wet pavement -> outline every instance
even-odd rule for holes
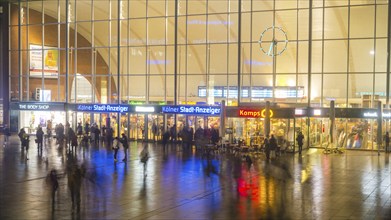
[[[0,149],[0,219],[229,219],[391,219],[390,154],[365,151],[348,151],[343,154],[324,155],[320,150],[310,149],[302,155],[285,154],[276,160],[267,163],[263,155],[253,155],[253,165],[249,166],[241,157],[236,157],[228,153],[220,153],[208,158],[195,149],[184,149],[178,145],[170,145],[165,149],[159,144],[149,143],[150,158],[145,168],[140,161],[139,154],[143,147],[143,143],[131,142],[128,162],[114,162],[112,149],[102,146],[79,147],[76,151],[68,153],[65,148],[58,148],[53,141],[46,143],[41,154],[37,150],[32,137],[28,158],[22,152],[17,136],[12,136],[10,144]],[[81,180],[80,199],[80,211],[72,207],[71,194],[68,185],[67,165],[77,164],[85,168],[85,175]],[[52,206],[51,191],[46,176],[53,168],[59,172],[59,187]],[[124,155],[122,147],[119,152],[120,161]]]

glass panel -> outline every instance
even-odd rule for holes
[[[259,45],[258,43],[254,43],[252,47],[252,59],[249,58],[251,57],[245,57],[243,60],[243,69],[247,69],[251,67],[252,69],[252,73],[272,73],[273,71],[273,59],[272,57],[267,55],[259,49]],[[237,68],[236,66],[236,70],[237,72]]]
[[[130,76],[130,84],[132,85],[132,89],[129,92],[129,96],[133,97],[132,98],[132,100],[141,101],[145,101],[146,99],[145,92],[147,88],[146,76]]]
[[[91,61],[92,63],[92,53],[91,49],[80,49],[76,51],[77,53],[77,73],[79,73],[85,75],[90,75],[92,70],[91,67],[92,69]]]
[[[352,72],[372,72],[374,63],[373,61],[374,57],[374,42],[371,38],[371,40],[351,40],[350,42],[349,67],[349,71]]]
[[[387,78],[386,74],[376,74],[375,77],[375,85],[374,91],[375,95],[378,95],[380,99],[386,98],[386,86],[387,82],[386,78]]]
[[[341,40],[339,41],[325,41],[324,44],[324,72],[345,72],[347,69],[347,41]]]
[[[387,40],[385,39],[379,39],[377,40],[376,41],[375,60],[376,64],[375,65],[375,71],[378,72],[386,72],[387,62]]]
[[[94,25],[94,46],[97,47],[105,47],[109,46],[109,33],[108,35],[109,27],[109,23],[108,21],[104,21],[98,22],[98,21],[93,23]],[[102,33],[107,33],[105,34],[100,34]]]
[[[144,0],[131,0],[133,1],[129,1],[130,7],[130,17],[133,18],[142,17],[146,17],[146,1]]]
[[[211,44],[209,50],[208,49],[209,55],[209,63],[210,73],[218,73],[223,74],[227,73],[227,45],[223,44],[219,44],[215,45]]]
[[[174,74],[174,69],[175,65],[174,60],[174,46],[166,46],[166,74]],[[181,53],[185,58],[186,55],[183,49]],[[181,62],[186,62],[186,59],[182,59]],[[178,61],[178,65],[180,62],[181,61]],[[180,54],[179,56],[181,56]]]
[[[238,15],[236,14],[229,14],[228,17],[230,25],[229,30],[229,42],[238,42]]]
[[[109,42],[110,44],[110,46],[115,47],[118,45],[118,21],[114,20],[109,21],[111,22],[111,33],[110,31],[111,36],[109,37],[111,37]]]
[[[152,17],[165,16],[165,11],[166,1],[147,1],[147,8],[148,16],[146,17]]]
[[[349,74],[348,85],[348,90],[349,104],[351,107],[355,107],[370,108],[372,105],[371,99],[370,97],[367,101],[365,96],[363,95],[372,94],[373,90],[373,74]]]
[[[312,58],[311,62],[312,62],[311,68],[312,73],[321,73],[322,71],[322,48],[322,42],[320,41],[313,41],[312,44]],[[308,71],[308,66],[307,66],[303,67],[307,69],[305,72],[309,72]],[[308,50],[308,43],[306,46],[307,52]],[[308,61],[305,63],[308,65]],[[301,61],[304,59],[300,58]],[[308,51],[307,53],[307,58],[308,56]],[[305,53],[304,51],[303,53]]]
[[[154,47],[149,47],[147,62],[149,69],[148,68],[150,74],[163,74],[164,76],[165,70],[165,66],[167,62],[165,58],[165,47],[163,46],[152,46]]]
[[[206,67],[206,49],[207,49],[205,45],[189,45],[188,48],[188,73],[203,73],[205,74],[207,72]]]
[[[308,21],[309,15],[309,10],[299,10],[298,19],[299,20],[298,27],[298,39],[301,40],[308,40],[308,35],[309,25]],[[317,28],[319,26],[315,26],[313,22],[313,29],[313,30]],[[314,20],[312,21],[315,22]]]
[[[297,38],[297,13],[295,10],[292,10],[288,11],[276,11],[275,17],[277,18],[275,24],[276,27],[280,27],[286,32],[287,36],[290,41],[298,39]],[[295,2],[293,1],[287,1],[283,4],[286,4],[286,2]]]
[[[44,26],[45,38],[44,36],[45,41],[44,45],[47,46],[52,46],[57,47],[58,45],[58,25],[56,24],[52,25],[46,25]]]
[[[94,55],[95,69],[94,69],[96,74],[106,75],[109,74],[108,63],[109,65],[109,48],[95,48],[93,51]]]
[[[350,38],[358,38],[373,37],[374,35],[375,7],[373,6],[366,6],[364,7],[351,7],[350,14],[351,18],[350,19]]]
[[[311,106],[320,106],[321,96],[321,90],[322,86],[321,75],[319,74],[313,74],[311,77],[311,98],[310,96],[311,102]]]
[[[118,1],[110,1],[111,17],[110,19],[115,20],[119,19],[118,18]]]
[[[26,8],[22,7],[21,12],[21,14],[22,20],[27,21],[24,19],[27,19],[27,15],[28,15],[28,24],[41,24],[42,22],[42,5],[43,1],[31,1],[27,3],[29,9],[28,14]],[[24,22],[21,24],[25,24]]]
[[[252,41],[259,41],[261,35],[265,30],[273,25],[273,19],[272,21],[273,16],[273,12],[255,12],[251,15],[253,15],[252,24]],[[269,40],[271,39],[266,39]]]
[[[385,37],[387,36],[387,32],[388,18],[387,12],[388,10],[387,5],[378,5],[376,9],[376,37]]]
[[[146,48],[142,47],[135,47],[129,49],[129,65],[130,73],[133,74],[145,74],[146,70],[146,57],[147,59],[146,52]]]
[[[241,41],[244,42],[250,42],[251,38],[251,13],[242,13],[242,17],[241,24],[240,23],[242,30],[242,37]],[[262,31],[261,29],[260,31]]]
[[[24,43],[28,41],[30,44],[41,45],[43,41],[42,36],[43,33],[42,32],[43,30],[41,25],[30,25],[32,26],[28,26],[28,35],[29,39],[27,39],[27,33],[23,33],[22,31],[22,36],[20,37],[26,37],[25,39],[21,39],[23,45],[25,45]]]
[[[209,1],[208,4],[208,13],[223,13],[227,12],[227,5],[229,1]]]
[[[212,43],[221,42],[227,42],[227,28],[229,24],[227,20],[227,16],[225,14],[222,14],[218,15],[209,15],[208,20],[208,42]]]
[[[96,76],[96,92],[97,99],[96,101],[103,104],[108,103],[108,99],[109,83],[109,77],[107,76]]]
[[[312,38],[315,39],[322,39],[323,31],[323,8],[319,8],[317,9],[313,9],[313,12],[312,17],[313,15],[312,24]],[[307,14],[306,17],[301,19],[305,19],[308,21],[308,16]],[[307,34],[308,35],[308,25],[307,30]],[[307,21],[307,25],[309,24],[308,23]],[[298,27],[301,29],[303,28]],[[307,35],[306,40],[308,37]]]
[[[19,78],[17,77],[10,77],[10,101],[19,101]]]
[[[296,54],[297,46],[295,42],[291,42],[287,44],[287,48],[283,53],[278,56],[276,56],[276,72],[279,73],[295,73],[296,71]]]
[[[78,23],[77,24],[77,47],[80,48],[87,47],[91,47],[91,22],[80,22]]]
[[[346,0],[325,0],[325,6],[343,6],[348,5],[350,1]]]
[[[188,37],[188,42],[191,43],[195,44],[200,43],[205,43],[206,41],[206,16],[189,16],[188,19],[187,23]]]
[[[166,44],[171,45],[175,44],[175,19],[171,17],[169,17],[166,21],[167,30],[166,35]],[[181,24],[184,24],[179,22],[180,21],[185,21],[182,19],[178,18],[178,44],[182,44],[186,42],[185,37],[186,37],[185,33],[181,30],[185,30],[181,28],[180,29]],[[186,26],[185,24],[184,26]]]
[[[348,23],[347,25],[348,17],[348,9],[345,7],[341,8],[327,8],[325,9],[324,24],[324,33],[325,39],[347,38],[348,32]],[[333,2],[339,2],[337,1],[330,1]]]
[[[45,14],[44,23],[57,23],[58,21],[58,2],[56,1],[45,1],[45,4],[43,4]]]
[[[141,45],[146,44],[146,21],[143,19],[137,19],[133,20],[130,20],[129,24],[130,26],[130,36],[129,44],[130,46],[135,45]]]
[[[207,1],[205,0],[199,0],[197,1],[188,1],[188,14],[206,14],[206,9]]]
[[[164,45],[165,43],[165,27],[166,27],[164,18],[155,18],[153,19],[148,19],[148,42],[149,40],[148,45]]]
[[[65,23],[66,21],[66,1],[64,0],[59,0],[59,4],[60,8],[59,7],[60,13],[60,18],[59,18],[61,23]]]
[[[149,79],[149,101],[164,101],[165,87],[165,82],[164,77],[158,76],[150,76]]]
[[[237,73],[238,69],[237,64],[238,62],[237,45],[230,44],[229,43],[228,48],[229,46],[228,51],[227,57],[228,55],[228,73]]]
[[[19,50],[19,46],[18,41],[19,34],[18,29],[20,29],[16,26],[12,26],[9,28],[10,34],[10,50]]]
[[[109,19],[109,15],[108,10],[110,6],[110,1],[93,1],[94,13],[94,20],[107,20]]]
[[[77,21],[90,21],[91,19],[91,4],[92,4],[91,0],[82,0],[84,1],[77,0],[79,1],[75,1],[76,5],[76,17]]]
[[[128,39],[129,29],[127,28],[128,26],[128,20],[120,20],[120,30],[121,36],[120,38],[121,46],[128,46],[128,42],[129,38]]]
[[[298,72],[301,73],[307,73],[308,71],[308,43],[306,42],[300,42],[298,46]]]
[[[330,101],[328,100],[335,100],[335,104],[341,107],[346,107],[346,97],[347,93],[346,89],[347,83],[347,75],[345,74],[324,74],[323,79],[323,103],[324,105],[328,105]]]

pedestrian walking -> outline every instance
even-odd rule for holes
[[[386,132],[385,139],[385,152],[387,153],[391,150],[389,149],[390,139],[389,132]]]
[[[3,146],[4,148],[7,144],[9,140],[9,136],[11,136],[11,134],[9,128],[7,124],[6,125],[5,123],[3,132],[4,134],[4,141]]]
[[[122,132],[122,136],[120,140],[120,141],[123,146],[124,150],[124,159],[122,161],[126,162],[127,160],[127,152],[129,147],[128,140],[127,136],[123,133]]]
[[[297,135],[296,140],[298,144],[299,150],[299,154],[303,153],[302,152],[302,150],[303,144],[304,136],[301,131],[300,133],[299,131],[298,137]]]
[[[269,137],[268,134],[264,140],[264,147],[266,155],[266,159],[268,160],[270,159],[270,155],[271,151],[269,140]]]
[[[80,194],[81,184],[83,172],[81,170],[77,165],[73,165],[73,166],[68,172],[68,176],[67,174],[68,180],[68,187],[71,193],[72,207],[72,211],[76,210],[75,209],[76,207],[78,214],[80,211],[80,205],[81,201]]]
[[[114,161],[117,162],[117,157],[118,151],[120,147],[120,143],[118,139],[118,137],[115,137],[113,141],[113,145],[112,148],[114,151]]]
[[[35,141],[37,145],[38,150],[38,154],[40,150],[42,154],[43,140],[44,133],[42,127],[39,125],[36,132],[36,137]]]
[[[57,171],[54,169],[53,168],[47,176],[46,179],[47,185],[48,183],[51,189],[51,195],[52,203],[52,207],[54,207],[55,201],[55,197],[56,191],[57,191],[59,186],[58,179]]]
[[[276,156],[276,151],[278,144],[277,146],[277,141],[273,134],[272,134],[269,140],[270,150],[272,154],[272,157],[275,158]]]
[[[148,145],[146,144],[145,143],[143,149],[140,153],[140,162],[143,163],[143,171],[145,177],[146,175],[146,167],[148,160],[150,156],[149,155]]]

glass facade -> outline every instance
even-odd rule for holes
[[[376,108],[378,100],[386,104],[390,81],[387,72],[389,63],[387,59],[389,2],[385,0],[361,1],[333,1],[233,0],[221,1],[163,0],[159,1],[137,0],[67,0],[37,1],[9,2],[9,58],[10,100],[19,102],[32,101],[76,103],[113,103],[130,104],[134,102],[149,103],[184,104],[195,103],[214,104],[225,100],[226,104],[235,106],[241,103],[262,103],[266,101],[290,106],[329,107],[331,100],[335,100],[335,106],[342,108]],[[137,115],[131,115],[127,124],[134,138],[143,135],[137,129],[140,123]],[[150,126],[159,119],[154,116],[144,116],[150,119],[142,121]],[[325,137],[314,134],[310,142],[320,143]],[[344,130],[350,129],[351,121],[344,121]],[[242,127],[255,127],[245,122]]]

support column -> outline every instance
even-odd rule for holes
[[[378,101],[377,112],[377,139],[378,155],[380,155],[380,148],[382,145],[382,123],[383,119],[382,116],[382,102],[380,101]]]
[[[265,137],[266,137],[270,135],[270,101],[266,101],[265,114],[265,121],[264,125]]]
[[[334,147],[334,135],[335,117],[335,101],[331,101],[330,104],[330,110],[329,115],[330,121],[329,140],[330,138],[329,143],[330,147]],[[339,147],[337,146],[336,146],[337,148]]]
[[[225,100],[222,100],[221,103],[220,120],[220,137],[224,137],[225,135],[225,125],[226,119],[225,104]]]

